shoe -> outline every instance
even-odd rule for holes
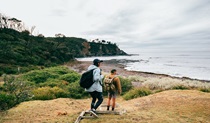
[[[93,112],[96,113],[96,110],[94,108],[90,110]]]
[[[90,111],[96,114],[96,110],[95,109],[91,109]],[[91,117],[93,114],[90,114]]]

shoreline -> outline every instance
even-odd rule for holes
[[[150,72],[134,71],[130,71],[125,69],[126,66],[122,63],[132,62],[136,62],[135,61],[121,60],[111,59],[113,60],[104,60],[104,62],[102,62],[101,68],[103,73],[106,74],[110,73],[111,68],[112,69],[116,69],[118,74],[118,75],[126,77],[133,76],[139,76],[147,78],[159,78],[157,79],[166,78],[177,79],[181,81],[186,80],[194,81],[205,82],[210,83],[210,80],[205,80],[195,79],[187,77],[179,77],[163,74],[154,73]],[[81,74],[82,73],[88,68],[88,66],[92,64],[92,61],[78,61],[76,60],[72,62],[66,64],[66,66],[76,71]]]

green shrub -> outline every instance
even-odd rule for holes
[[[7,94],[4,92],[0,92],[0,111],[5,110],[6,110],[12,107],[16,104],[15,100],[15,96],[11,94]]]
[[[49,86],[50,87],[56,87],[54,86],[60,87],[62,80],[50,78],[48,79],[47,80],[47,81],[43,83],[39,83],[38,86],[41,87]]]
[[[24,75],[23,74],[23,78],[29,81],[36,83],[36,84],[45,82],[45,80],[46,82],[48,78],[56,78],[59,76],[57,75],[56,74],[41,70],[35,70],[30,72],[29,72]]]
[[[58,87],[52,87],[54,88],[48,87],[42,87],[38,88],[34,90],[33,91],[34,96],[33,99],[38,100],[48,100],[58,98],[66,97],[68,96],[68,92],[67,92],[62,89]]]
[[[70,70],[66,67],[60,66],[56,66],[58,67],[52,67],[41,70],[35,70],[27,73],[23,75],[23,79],[33,82],[37,84],[39,83],[43,83],[47,81],[49,80],[47,79],[51,79],[51,82],[53,78],[54,79],[61,77],[61,79],[65,80],[70,82],[78,80],[79,76],[79,74],[71,70]]]
[[[19,73],[24,73],[28,72],[32,70],[38,70],[40,68],[38,66],[28,65],[30,66],[27,66],[23,67],[25,66],[19,67]]]
[[[70,83],[68,87],[69,95],[70,98],[80,99],[85,97],[89,95],[86,91],[85,93],[85,89],[81,87],[80,86],[78,80],[77,82],[71,83]]]
[[[146,96],[152,94],[151,90],[150,90],[146,88],[136,88],[134,89],[133,89],[128,92],[124,95],[123,96],[124,99],[127,100],[139,97]]]
[[[210,88],[202,88],[198,90],[201,90],[199,91],[210,93]]]
[[[0,74],[6,73],[7,74],[16,74],[18,71],[17,66],[13,65],[6,65],[2,64],[4,65],[0,65]]]
[[[181,90],[186,90],[190,89],[190,88],[183,85],[179,85],[172,87],[172,89]]]
[[[54,92],[55,97],[58,98],[66,98],[69,94],[69,93],[61,88],[57,87],[53,87],[51,90],[53,94]]]
[[[119,77],[121,82],[122,92],[122,94],[124,94],[129,91],[129,90],[133,88],[131,81],[132,80],[126,79],[128,78]]]
[[[69,73],[77,73],[75,72],[74,71],[69,69],[69,68],[62,66],[55,66],[57,67],[52,67],[44,69],[44,71],[52,73],[59,75],[61,75]]]
[[[13,76],[6,76],[8,75],[4,76],[4,83],[3,87],[5,92],[7,92],[7,93],[15,96],[15,104],[19,104],[21,102],[25,101],[30,100],[32,95],[31,94],[31,90],[32,86],[30,85],[31,84],[20,80],[15,80],[17,79]]]
[[[77,81],[80,79],[80,74],[76,73],[70,73],[60,76],[60,78],[58,79],[64,80],[70,83]]]

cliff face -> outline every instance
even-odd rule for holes
[[[102,43],[88,42],[84,42],[83,45],[84,46],[83,51],[83,56],[105,56],[120,55],[126,55],[128,54],[123,51],[124,50],[119,49],[119,47],[115,44],[110,44],[112,43],[108,44]]]

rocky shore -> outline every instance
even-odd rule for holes
[[[111,60],[106,60],[102,63],[100,68],[102,69],[102,73],[104,74],[108,74],[109,73],[111,69],[116,69],[119,76],[129,77],[130,76],[138,76],[143,77],[149,79],[175,79],[179,81],[185,81],[183,80],[192,81],[206,82],[210,83],[210,81],[202,80],[193,79],[186,77],[175,77],[163,74],[150,73],[146,72],[130,71],[129,71],[123,68],[125,68],[125,64],[129,62],[136,62],[135,60],[131,61],[125,60],[118,60],[115,59]],[[87,70],[88,66],[92,64],[92,62],[90,61],[74,61],[66,64],[66,66],[67,66],[72,69],[80,73],[82,73]]]

